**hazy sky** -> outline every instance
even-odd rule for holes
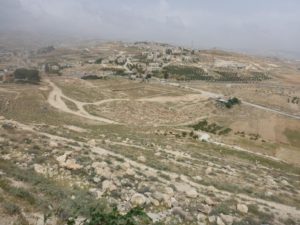
[[[300,51],[300,0],[0,0],[0,33],[6,30],[20,30],[40,32],[47,32],[53,34],[62,34],[77,37],[128,40],[149,40],[183,44],[190,46],[206,48],[218,47],[230,49],[275,50]]]

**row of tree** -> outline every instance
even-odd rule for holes
[[[39,71],[34,69],[33,69],[19,68],[21,69],[16,69],[13,75],[14,75],[15,82],[16,81],[30,83],[36,83],[40,82],[41,77],[40,79]]]

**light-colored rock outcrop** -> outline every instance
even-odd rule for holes
[[[146,202],[146,197],[144,195],[137,193],[132,196],[130,201],[133,206],[141,206],[145,204]]]

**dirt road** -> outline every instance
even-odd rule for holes
[[[48,103],[55,108],[61,111],[68,113],[85,118],[92,120],[98,121],[111,124],[118,124],[118,123],[112,120],[105,118],[91,115],[84,109],[84,105],[88,104],[73,99],[66,96],[62,93],[62,90],[49,80],[45,81],[52,87],[52,91],[50,93],[48,97]],[[77,111],[69,109],[65,103],[62,99],[62,97],[74,103],[78,109]]]
[[[281,115],[292,118],[293,119],[300,120],[300,116],[291,114],[289,113],[274,109],[263,106],[245,101],[242,100],[242,103],[249,106],[259,109],[267,111]],[[203,96],[211,98],[224,98],[224,95],[201,90],[202,89],[192,88],[188,86],[180,86],[180,84],[178,83],[171,83],[165,82],[167,83],[164,83],[169,85],[183,88],[198,92],[200,92]]]

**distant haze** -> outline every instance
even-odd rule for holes
[[[300,0],[294,0],[183,0],[50,0],[0,0],[0,32],[15,31],[23,31],[49,35],[90,39],[95,38],[130,41],[143,40],[165,42],[200,48],[211,48],[216,47],[234,50],[243,50],[255,53],[270,52],[285,52],[296,55],[300,53]]]

